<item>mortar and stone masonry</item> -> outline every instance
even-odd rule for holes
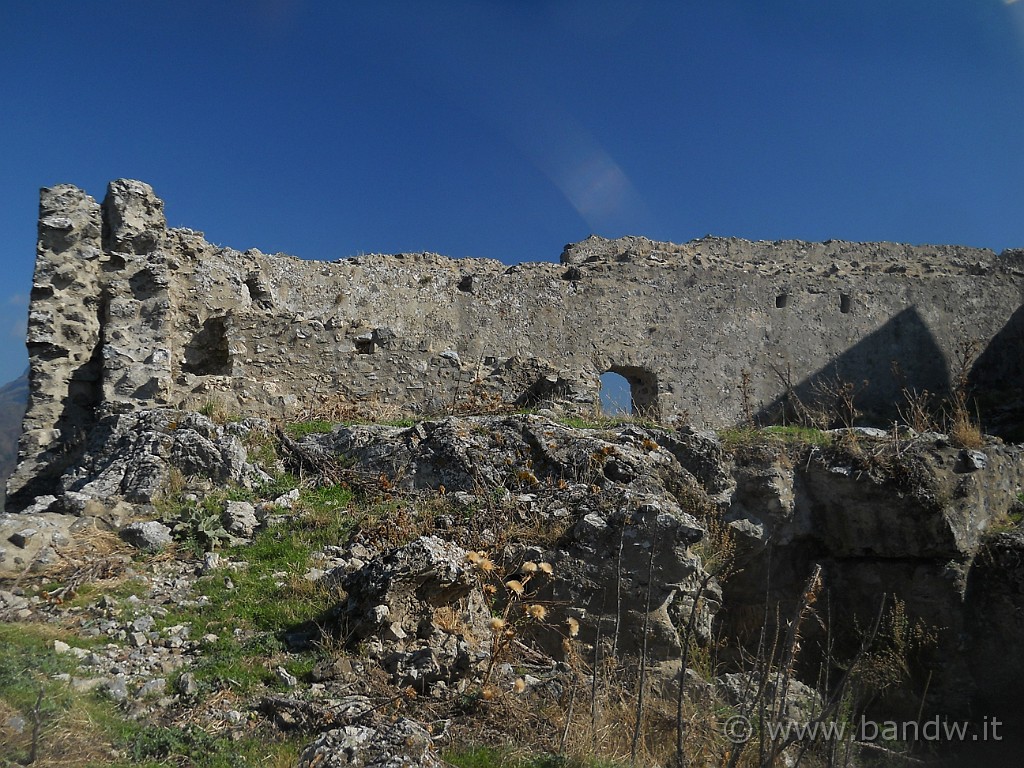
[[[116,180],[101,204],[75,186],[61,185],[41,190],[38,251],[29,314],[30,399],[19,450],[20,463],[9,484],[9,508],[24,508],[72,463],[90,429],[105,412],[164,405],[196,410],[209,402],[228,412],[274,418],[294,417],[319,393],[426,414],[444,412],[459,396],[483,391],[524,407],[547,401],[587,410],[598,404],[601,373],[617,371],[630,382],[635,411],[665,419],[684,417],[699,427],[736,424],[751,409],[765,417],[824,378],[851,381],[860,387],[858,404],[871,420],[891,420],[903,386],[947,392],[958,348],[973,340],[983,349],[970,375],[980,391],[1020,391],[1024,250],[993,251],[962,247],[840,242],[758,241],[708,237],[679,245],[629,237],[611,241],[595,237],[565,247],[559,263],[504,264],[489,259],[453,259],[430,253],[361,256],[328,263],[214,246],[192,229],[167,229],[162,202],[142,181]]]

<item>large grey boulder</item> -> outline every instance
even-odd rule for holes
[[[121,537],[132,546],[145,551],[158,551],[172,544],[173,540],[171,529],[162,523],[155,521],[135,522],[124,527],[120,532]]]
[[[75,491],[93,498],[119,497],[138,504],[150,503],[166,492],[172,469],[187,477],[206,481],[212,485],[236,485],[249,486],[269,479],[267,475],[248,462],[246,450],[238,435],[238,429],[230,430],[199,414],[166,409],[145,409],[122,414],[114,414],[104,418],[94,430],[80,459],[58,479],[59,491]]]
[[[652,484],[634,483],[628,490],[585,503],[592,510],[582,517],[556,547],[541,556],[553,564],[553,576],[541,584],[535,596],[554,605],[551,618],[559,626],[572,617],[579,622],[581,640],[592,643],[598,634],[613,641],[615,653],[638,654],[646,644],[649,657],[657,661],[678,657],[681,632],[686,626],[706,573],[700,559],[690,548],[705,537],[705,527],[682,509],[668,493]],[[722,603],[718,583],[712,579],[705,585],[695,616],[696,639],[707,641],[711,638],[711,623]]]
[[[251,503],[242,501],[228,501],[222,516],[222,523],[228,532],[243,538],[251,538],[261,523],[257,516],[255,507]]]

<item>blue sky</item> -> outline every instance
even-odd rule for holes
[[[0,4],[0,264],[0,383],[24,370],[23,330],[34,252],[38,187],[70,181],[101,199],[108,179],[143,178],[165,199],[170,224],[203,230],[213,243],[331,259],[363,252],[431,250],[455,256],[489,256],[509,262],[556,259],[564,244],[589,235],[639,234],[680,242],[709,233],[752,238],[887,240],[1006,248],[1024,246],[1024,1],[984,0],[693,0],[620,2],[325,2],[282,0],[81,3],[56,1]]]

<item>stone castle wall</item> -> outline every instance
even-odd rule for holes
[[[166,404],[196,409],[210,402],[229,413],[288,419],[322,396],[424,413],[444,413],[456,402],[482,394],[527,406],[550,400],[590,409],[598,402],[601,373],[616,370],[631,382],[636,410],[666,418],[684,415],[698,425],[722,426],[737,422],[751,409],[766,417],[795,395],[809,399],[817,381],[837,378],[858,384],[858,407],[880,421],[891,417],[903,385],[936,392],[948,390],[958,348],[970,340],[981,343],[972,379],[983,388],[1017,387],[1023,364],[1024,252],[876,243],[753,242],[710,237],[680,245],[631,238],[609,241],[594,237],[566,248],[559,263],[529,263],[511,267],[486,259],[452,259],[430,253],[362,256],[328,263],[214,246],[189,229],[167,229],[161,201],[141,181],[112,181],[102,205],[74,186],[60,185],[41,192],[38,251],[29,317],[30,401],[20,448],[20,463],[8,486],[13,507],[42,492],[72,459],[99,414],[114,409]]]

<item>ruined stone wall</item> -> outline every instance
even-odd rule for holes
[[[456,260],[432,254],[373,255],[327,263],[212,246],[196,231],[166,228],[162,203],[145,183],[112,181],[102,206],[74,186],[60,185],[41,192],[38,252],[30,312],[31,397],[20,448],[21,463],[9,485],[12,505],[23,504],[62,471],[100,411],[160,404],[198,408],[209,403],[229,413],[287,419],[323,395],[425,413],[445,412],[457,400],[485,393],[522,405],[554,400],[589,409],[599,399],[599,374],[613,369],[631,381],[636,409],[665,418],[684,415],[699,425],[723,426],[740,420],[748,408],[766,416],[794,394],[808,399],[817,381],[835,377],[859,384],[858,406],[877,419],[890,418],[902,385],[939,392],[948,388],[959,344],[980,339],[984,366],[973,373],[977,381],[994,386],[1016,382],[1023,370],[1020,336],[1024,254],[946,246],[746,241],[711,237],[676,246],[635,237],[609,241],[594,237],[566,248],[560,261],[507,266],[485,258]]]

